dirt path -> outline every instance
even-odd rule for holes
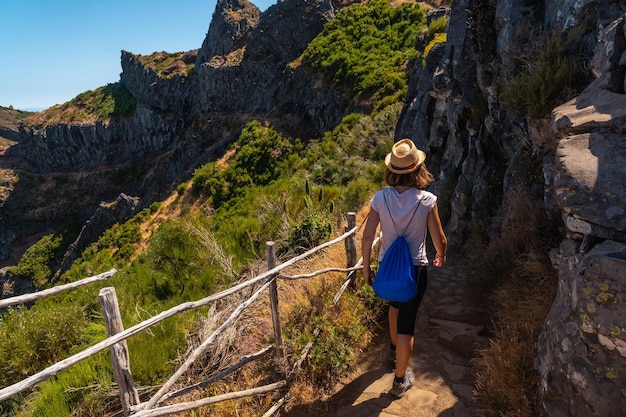
[[[477,344],[486,342],[480,335],[485,329],[486,316],[483,310],[484,302],[470,289],[468,267],[458,264],[448,264],[440,269],[429,267],[429,286],[418,316],[415,334],[415,346],[410,362],[416,376],[415,386],[409,390],[403,398],[396,400],[388,393],[392,383],[394,365],[389,359],[388,347],[389,341],[386,331],[372,342],[371,348],[363,353],[359,364],[352,374],[338,381],[336,393],[327,400],[296,407],[280,415],[290,417],[371,417],[378,416],[437,417],[471,417],[475,415],[473,396],[474,374],[470,360]]]

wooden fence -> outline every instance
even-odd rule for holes
[[[356,271],[362,268],[362,259],[357,260],[356,243],[356,213],[347,213],[348,224],[343,235],[316,247],[277,266],[274,242],[267,242],[267,272],[220,292],[199,300],[180,304],[127,329],[123,328],[114,287],[101,288],[99,298],[103,309],[108,335],[106,339],[27,378],[10,386],[0,389],[0,402],[28,389],[85,359],[109,348],[120,392],[120,398],[125,415],[136,417],[156,417],[194,409],[218,402],[252,396],[287,388],[297,375],[319,332],[319,327],[314,333],[315,339],[305,346],[298,361],[293,364],[290,371],[280,381],[255,388],[219,395],[195,401],[163,406],[159,406],[166,401],[195,389],[203,387],[233,372],[249,362],[265,356],[273,349],[278,360],[285,364],[285,354],[278,301],[277,278],[294,280],[310,278],[328,272],[346,272],[347,278],[334,297],[335,305],[348,287],[356,288]],[[153,396],[147,402],[141,402],[131,374],[126,339],[141,332],[162,321],[177,314],[204,306],[259,283],[263,283],[250,297],[237,307],[225,321],[195,349],[189,355],[185,361]],[[207,351],[218,335],[230,326],[242,313],[249,306],[263,294],[267,289],[269,294],[274,332],[274,345],[265,348],[254,354],[242,358],[235,364],[204,381],[176,391],[171,391],[172,387],[200,356]],[[294,276],[286,276],[279,273],[285,269],[323,249],[342,241],[346,244],[346,267],[333,267],[310,273]],[[28,295],[0,300],[0,308],[27,302],[96,281],[107,279],[117,271],[113,269],[102,274],[70,284]],[[263,417],[270,417],[285,404],[289,390],[286,394],[268,409]]]

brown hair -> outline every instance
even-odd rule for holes
[[[384,179],[385,183],[389,186],[403,186],[414,187],[422,190],[435,180],[433,176],[429,171],[423,162],[415,171],[403,174],[397,174],[392,172],[388,169],[385,170]]]

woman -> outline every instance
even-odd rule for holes
[[[394,381],[390,393],[399,399],[406,391],[412,387],[414,382],[414,375],[408,364],[413,349],[415,324],[418,309],[427,287],[427,272],[426,267],[429,263],[426,252],[426,229],[430,234],[437,253],[432,263],[437,267],[441,267],[446,261],[447,241],[440,220],[435,195],[423,189],[433,181],[433,176],[424,165],[425,153],[417,148],[410,139],[403,139],[393,145],[392,151],[385,157],[386,171],[384,176],[386,187],[378,191],[373,197],[362,240],[362,251],[365,281],[372,286],[375,276],[370,265],[371,248],[379,223],[382,231],[382,242],[378,257],[379,262],[383,257],[386,250],[401,232],[406,230],[403,235],[408,242],[416,271],[418,291],[416,296],[408,302],[390,302],[388,314],[391,340],[391,350],[395,352],[396,371]]]

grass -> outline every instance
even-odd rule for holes
[[[501,282],[492,298],[498,312],[495,323],[494,334],[488,346],[480,351],[476,363],[478,370],[476,377],[477,402],[481,411],[481,416],[494,417],[505,415],[519,417],[533,417],[539,415],[538,401],[539,387],[539,379],[534,367],[537,350],[538,335],[556,293],[556,272],[545,258],[544,253],[531,252],[522,257],[513,267],[513,271]]]
[[[46,110],[34,114],[25,120],[32,125],[46,126],[59,123],[70,124],[81,124],[106,123],[130,117],[135,113],[136,100],[124,86],[119,82],[81,93],[69,102],[54,106]]]
[[[486,277],[482,282],[483,291],[490,294],[490,308],[494,318],[493,335],[488,346],[480,350],[476,361],[476,395],[481,417],[496,417],[500,416],[531,417],[538,415],[538,376],[533,368],[537,350],[537,337],[556,293],[557,272],[552,266],[547,254],[555,244],[556,236],[551,235],[552,226],[542,208],[542,202],[532,200],[523,188],[505,195],[505,207],[510,208],[502,222],[500,235],[488,243],[472,241],[468,246],[475,249],[468,255],[480,272],[479,276]]]
[[[188,52],[183,52],[169,53],[164,51],[160,52],[156,52],[150,55],[136,55],[137,59],[145,66],[153,69],[160,78],[169,79],[178,76],[184,77],[188,76],[191,71],[194,67],[198,50],[193,50]]]

